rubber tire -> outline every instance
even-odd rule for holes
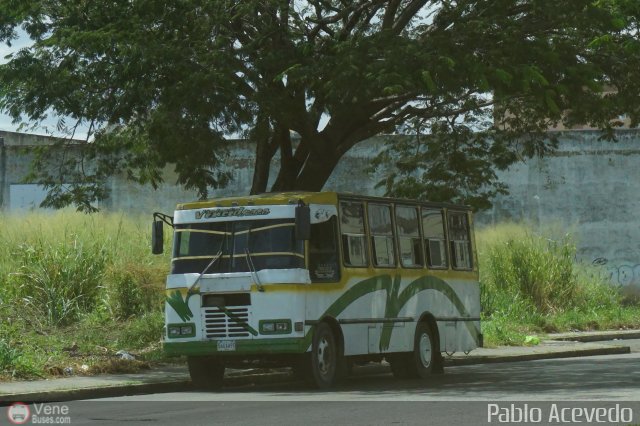
[[[198,389],[203,389],[207,390],[218,389],[222,386],[223,382],[225,367],[221,362],[214,357],[202,356],[189,356],[187,359],[188,368],[192,383]]]
[[[330,326],[327,323],[323,322],[318,324],[313,337],[311,356],[310,358],[311,364],[311,374],[312,384],[321,389],[328,389],[336,383],[340,375],[339,366],[341,361],[340,353],[336,338]]]
[[[425,379],[432,375],[437,368],[436,366],[439,360],[439,354],[436,341],[431,327],[425,322],[419,322],[416,329],[414,344],[414,350],[411,357],[411,361],[408,365],[412,376],[419,378]]]

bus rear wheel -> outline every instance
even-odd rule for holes
[[[432,329],[427,322],[419,322],[417,326],[414,341],[414,350],[411,352],[394,354],[389,356],[388,361],[390,364],[391,370],[395,378],[400,379],[420,378],[424,379],[435,373],[441,372],[442,359],[438,350],[438,345]]]
[[[313,384],[319,388],[324,389],[331,387],[337,381],[338,373],[338,368],[340,361],[340,353],[336,339],[330,326],[327,323],[323,322],[317,325],[313,338],[311,357],[311,377]]]
[[[437,369],[437,365],[439,358],[438,346],[432,329],[427,322],[419,322],[416,329],[414,345],[414,350],[412,356],[412,361],[409,365],[413,376],[424,379],[428,377]]]
[[[199,389],[217,389],[222,386],[225,367],[220,361],[213,357],[203,356],[189,356],[187,359],[188,368],[191,380],[194,386]]]

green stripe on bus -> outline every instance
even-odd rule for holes
[[[444,295],[455,307],[458,311],[460,316],[464,317],[469,315],[464,305],[451,286],[442,279],[432,276],[423,276],[413,281],[400,293],[401,276],[397,275],[392,279],[390,275],[379,275],[359,282],[354,285],[341,296],[327,309],[323,315],[337,318],[347,307],[360,298],[368,294],[378,291],[386,290],[385,318],[396,318],[400,311],[409,300],[421,291],[434,290]],[[388,349],[393,329],[393,324],[384,324],[379,345],[380,352]],[[476,343],[479,344],[479,337],[480,331],[475,323],[471,322],[464,323]]]
[[[410,299],[419,293],[426,290],[433,290],[442,294],[455,306],[460,316],[467,317],[469,314],[462,301],[450,285],[443,280],[434,276],[423,276],[411,282],[400,293],[401,277],[398,273],[393,279],[388,275],[380,275],[363,280],[355,284],[331,304],[321,317],[329,316],[336,318],[357,300],[366,295],[378,291],[386,291],[385,318],[395,318]],[[188,306],[188,300],[191,294],[184,300],[179,291],[175,291],[167,300],[171,307],[176,311],[184,322],[194,316]],[[388,323],[383,325],[379,346],[381,353],[389,348],[393,330],[393,324]],[[479,339],[480,331],[475,322],[465,321],[465,325],[475,342],[479,345]],[[241,325],[254,336],[258,335],[257,331],[246,323],[239,321],[225,309],[224,312],[233,320]],[[309,347],[312,341],[313,327],[300,341],[305,350]],[[207,344],[210,342],[191,342],[195,344]],[[273,340],[267,339],[267,344]],[[242,339],[237,342],[247,342]],[[183,345],[185,343],[175,343]]]
[[[257,331],[247,323],[245,322],[229,310],[224,307],[220,306],[217,306],[217,310],[218,309],[226,314],[230,319],[250,333],[254,336],[258,336],[258,331]]]

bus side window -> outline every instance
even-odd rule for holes
[[[453,265],[454,269],[472,269],[471,251],[469,233],[469,223],[466,213],[453,213],[449,212],[449,236]]]
[[[364,223],[364,210],[361,202],[354,202],[344,201],[340,203],[340,218],[343,259],[346,266],[367,267],[368,261],[365,232]]]
[[[430,268],[438,268],[443,269],[448,267],[446,243],[443,215],[442,211],[438,209],[430,209],[422,208],[422,222],[427,258],[427,263]]]
[[[336,216],[327,221],[311,225],[311,234],[309,242],[309,270],[312,282],[337,282],[340,278],[340,270],[338,262],[337,243]]]
[[[394,245],[393,228],[391,218],[391,207],[387,205],[369,203],[368,208],[369,226],[371,241],[373,252],[373,261],[376,266],[391,267],[396,265]]]
[[[418,212],[416,207],[402,206],[396,206],[396,223],[399,246],[399,250],[400,260],[403,267],[422,267],[423,263],[422,246],[419,230]]]

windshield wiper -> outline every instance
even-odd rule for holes
[[[192,285],[188,288],[187,293],[188,294],[192,293],[193,288],[194,288],[201,278],[206,272],[208,269],[212,267],[215,263],[222,255],[223,251],[219,250],[209,263],[200,274],[196,279]]]
[[[245,250],[245,256],[248,268],[250,271],[258,289],[260,292],[264,292],[264,289],[260,281],[254,264],[251,255],[249,248],[250,243],[251,239],[251,232],[254,224],[250,224],[247,235],[246,245]]]
[[[261,283],[260,281],[256,270],[248,247],[245,250],[246,259],[248,267],[256,283],[257,287],[260,292],[264,292],[264,288]]]

